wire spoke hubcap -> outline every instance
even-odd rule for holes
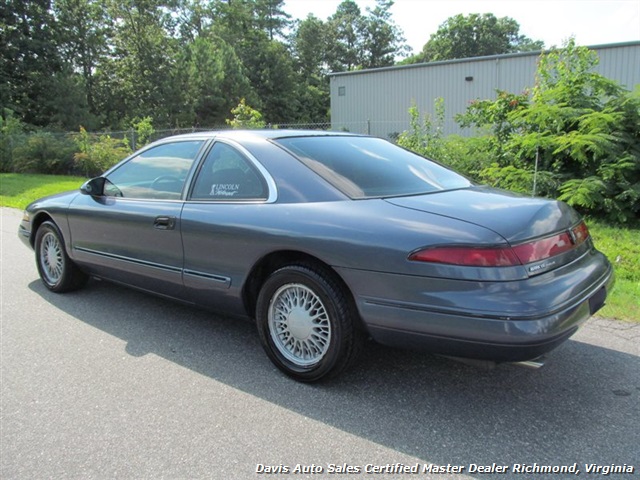
[[[40,261],[43,273],[47,282],[51,284],[54,284],[59,281],[62,276],[64,263],[62,247],[59,241],[55,235],[51,233],[46,233],[42,239],[40,250]]]
[[[285,358],[299,366],[309,366],[315,364],[323,358],[329,348],[331,335],[331,327],[328,313],[320,298],[309,288],[301,284],[288,284],[279,288],[272,297],[268,312],[268,323],[271,337],[276,347]]]

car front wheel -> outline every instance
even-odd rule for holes
[[[35,249],[37,266],[41,279],[46,287],[53,292],[60,293],[71,291],[80,288],[86,284],[88,276],[77,267],[68,256],[66,252],[62,236],[56,225],[49,221],[45,221],[38,229],[36,233],[35,244]]]
[[[313,265],[292,265],[277,270],[265,281],[258,298],[256,317],[261,341],[266,353],[276,366],[288,375],[300,381],[311,382],[336,375],[354,361],[360,349],[361,335],[356,326],[355,311],[344,289],[331,274]]]

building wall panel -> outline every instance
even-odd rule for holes
[[[534,87],[539,53],[506,55],[450,61],[334,74],[330,78],[331,112],[332,128],[385,137],[392,137],[409,128],[409,108],[415,104],[421,113],[433,117],[435,113],[435,103],[438,98],[444,99],[445,112],[444,133],[470,135],[470,131],[461,129],[454,120],[455,115],[464,112],[471,101],[478,99],[495,99],[497,89],[513,93],[521,93]],[[598,54],[600,61],[596,71],[620,83],[630,90],[640,83],[640,42],[592,47]]]

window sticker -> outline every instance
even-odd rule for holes
[[[239,189],[239,184],[213,184],[210,193],[211,196],[224,197],[233,197],[238,193]]]

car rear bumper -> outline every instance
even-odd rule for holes
[[[458,357],[488,360],[499,362],[513,362],[534,359],[552,350],[572,336],[577,330],[591,315],[588,298],[572,308],[538,319],[523,320],[515,319],[481,318],[431,312],[423,312],[402,308],[379,305],[369,305],[369,310],[376,310],[376,316],[392,316],[396,321],[394,325],[384,324],[368,324],[369,331],[374,340],[386,345],[408,348],[416,348],[425,349],[433,353]],[[445,329],[429,328],[434,323],[446,325]],[[429,316],[429,325],[425,321],[425,315]],[[467,333],[455,333],[463,330]]]
[[[566,340],[594,313],[603,305],[607,294],[613,284],[613,273],[610,263],[599,253],[591,254],[573,265],[562,268],[566,271],[518,282],[473,282],[394,275],[368,272],[340,269],[339,272],[351,287],[363,322],[373,339],[385,345],[425,349],[433,353],[468,358],[505,362],[521,361],[535,358],[553,349]]]

